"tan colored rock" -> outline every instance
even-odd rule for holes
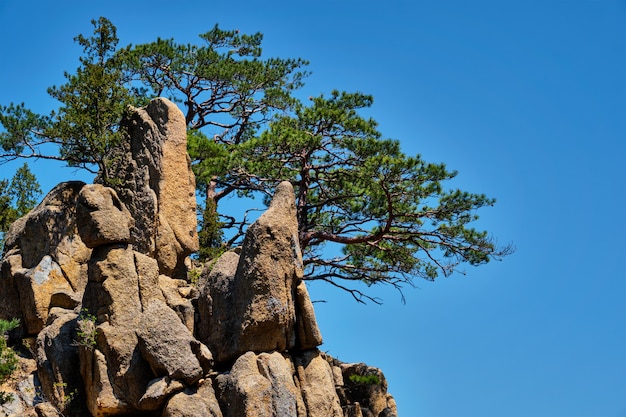
[[[133,252],[136,271],[138,279],[139,298],[143,309],[147,308],[148,303],[152,300],[166,301],[159,285],[159,270],[157,261],[154,259],[138,252]]]
[[[303,352],[294,358],[298,380],[301,388],[308,415],[308,417],[343,417],[343,413],[337,393],[335,390],[335,384],[331,367],[327,361],[317,349]]]
[[[57,406],[63,414],[69,405],[67,398],[71,395],[82,395],[84,389],[79,367],[77,365],[79,358],[76,337],[76,331],[77,313],[67,311],[60,315],[39,333],[37,338],[35,356],[42,393],[46,399]]]
[[[169,401],[163,411],[162,417],[223,417],[210,379],[208,379],[196,389],[188,389],[173,396]]]
[[[43,328],[47,320],[48,310],[56,306],[72,308],[81,297],[87,281],[87,264],[91,251],[82,241],[78,234],[75,215],[76,201],[84,183],[80,182],[68,182],[57,185],[43,200],[37,207],[13,224],[5,237],[4,253],[0,266],[0,297],[3,301],[0,305],[0,318],[8,319],[16,317],[21,319],[27,334],[34,335]]]
[[[87,391],[87,402],[92,413],[98,412],[104,415],[115,415],[137,408],[139,400],[145,393],[145,387],[155,376],[139,352],[136,331],[139,326],[142,313],[142,304],[140,299],[139,282],[135,261],[135,252],[127,245],[118,244],[101,246],[94,249],[89,265],[89,281],[86,287],[83,300],[83,308],[96,317],[96,343],[91,349],[94,354],[81,353],[81,373],[84,379],[89,379],[90,387]]]
[[[185,389],[184,383],[174,380],[167,376],[164,377],[157,378],[149,382],[145,393],[139,401],[139,409],[147,411],[155,411],[160,409],[165,403],[169,397],[176,393]]]
[[[397,416],[397,412],[395,400],[387,391],[387,382],[385,377],[381,370],[377,368],[369,366],[363,363],[352,363],[350,364],[342,363],[336,360],[331,360],[341,368],[343,376],[343,380],[348,394],[348,402],[353,404],[358,403],[362,409],[372,413],[375,416],[388,417]]]
[[[165,99],[155,99],[145,109],[147,113],[161,130],[166,139],[163,143],[161,165],[161,176],[158,186],[157,196],[159,203],[159,214],[165,220],[174,236],[176,241],[187,255],[198,250],[197,221],[195,191],[195,178],[190,166],[191,162],[187,152],[187,130],[184,115],[176,105]],[[158,233],[157,238],[157,247],[168,246],[167,242],[160,243],[162,237],[168,240],[169,236]]]
[[[229,373],[217,376],[216,381],[217,385],[216,390],[220,399],[220,403],[229,405],[224,408],[224,417],[291,416],[306,416],[304,406],[300,392],[295,386],[293,376],[293,369],[288,360],[277,352],[257,355],[252,352],[247,352],[236,360]]]
[[[341,368],[331,363],[331,366],[333,374],[334,381],[336,386],[344,386],[343,374]]]
[[[86,390],[86,404],[90,412],[93,417],[102,417],[122,414],[130,410],[130,405],[119,399],[116,395],[108,374],[107,362],[104,354],[97,349],[79,349],[80,361],[80,367]]]
[[[276,416],[307,416],[306,407],[300,390],[295,384],[294,379],[295,369],[290,357],[277,352],[270,353],[260,353],[257,358],[257,363],[260,374],[270,381],[272,389],[272,402],[274,411]]]
[[[202,377],[203,370],[198,359],[192,350],[191,345],[193,336],[180,320],[174,311],[161,301],[152,300],[142,315],[137,330],[137,335],[139,339],[139,345],[142,355],[146,359],[155,375],[160,376],[166,376],[183,381],[188,385],[192,385]]]
[[[4,381],[0,386],[0,392],[2,392],[5,400],[0,406],[0,417],[37,417],[34,405],[43,400],[36,386],[36,375],[35,371],[36,365],[34,359],[25,358],[20,356],[18,359],[17,368],[8,381]]]
[[[77,232],[75,214],[76,201],[80,191],[85,184],[79,181],[72,181],[58,184],[46,196],[41,203],[25,216],[14,222],[5,237],[5,253],[15,247],[19,247],[22,258],[24,268],[31,268],[38,264],[43,256],[48,255],[55,256],[59,246],[66,244],[77,243],[73,248],[67,248],[66,252],[74,252],[83,259],[88,259],[90,251],[80,251],[82,241],[76,239]]]
[[[344,407],[344,417],[364,417],[362,411],[361,407],[359,403],[353,403],[355,404],[351,404]]]
[[[384,414],[380,417],[398,417],[397,406],[395,399],[391,394],[387,393],[387,407],[385,410],[386,414]]]
[[[268,210],[248,228],[243,244],[236,274],[233,297],[239,302],[234,306],[234,315],[241,321],[235,324],[238,336],[233,343],[242,351],[249,350],[260,352],[277,350],[282,351],[295,347],[296,335],[294,326],[296,318],[294,300],[294,280],[301,279],[303,275],[301,257],[298,241],[298,229],[295,214],[295,198],[291,184],[284,182],[278,186]]]
[[[95,249],[89,264],[89,281],[86,287],[82,304],[84,308],[97,317],[99,323],[108,322],[114,326],[130,327],[134,329],[139,321],[142,309],[139,294],[139,279],[136,271],[134,251],[127,245],[122,244],[99,247]]]
[[[317,323],[314,310],[313,305],[310,299],[306,285],[303,280],[296,287],[296,323],[298,338],[298,346],[300,350],[313,349],[323,343],[322,336]]]
[[[236,272],[239,261],[241,250],[241,246],[223,253],[218,259],[207,262],[202,271],[198,283],[198,287],[201,293],[206,293],[211,290],[224,293],[230,290],[230,284]]]
[[[135,331],[137,324],[128,327],[114,326],[106,322],[97,325],[96,345],[90,349],[98,361],[93,363],[91,368],[88,367],[89,363],[85,362],[82,353],[85,349],[78,349],[81,361],[81,373],[84,378],[91,378],[91,389],[87,391],[87,401],[91,406],[105,404],[107,409],[106,414],[111,415],[123,414],[139,408],[139,401],[144,396],[147,385],[155,376],[151,371],[149,365],[143,358],[138,347],[138,341]]]
[[[201,317],[198,332],[199,336],[209,347],[215,355],[218,362],[231,360],[249,350],[254,352],[287,351],[297,346],[307,348],[315,347],[321,343],[321,337],[307,291],[303,285],[296,289],[301,282],[303,275],[302,257],[299,246],[294,192],[290,182],[283,182],[277,188],[268,210],[247,229],[240,256],[233,252],[226,253],[217,261],[208,277],[202,279],[203,285],[198,304]],[[237,268],[233,275],[234,261],[237,261]],[[297,340],[299,335],[302,339],[300,344]]]
[[[195,355],[199,362],[204,374],[208,374],[213,368],[214,362],[213,354],[206,345],[195,339],[191,339],[190,343],[191,349],[194,355]]]
[[[118,155],[115,158],[109,174],[116,180],[110,182],[135,219],[135,224],[131,231],[131,239],[135,250],[155,258],[159,262],[160,273],[179,278],[184,276],[185,268],[184,259],[198,249],[195,191],[195,180],[186,150],[186,123],[183,115],[176,105],[164,98],[158,98],[151,101],[146,107],[134,109],[122,123],[129,135]],[[107,181],[101,178],[97,181]]]
[[[257,363],[257,356],[252,352],[247,352],[236,360],[228,374],[219,375],[216,379],[217,386],[216,389],[221,403],[229,405],[224,411],[225,417],[248,416],[270,416],[273,414],[271,385],[270,381],[260,374]]]
[[[198,301],[199,322],[197,328],[198,338],[210,348],[218,361],[227,360],[231,355],[231,349],[228,345],[233,337],[233,329],[235,328],[237,319],[232,312],[232,307],[236,302],[234,296],[233,283],[239,260],[239,254],[232,250],[225,253],[215,262],[207,265],[204,269],[199,280],[200,294]]]
[[[134,223],[130,213],[122,203],[113,189],[99,184],[88,184],[81,189],[77,202],[76,212],[78,231],[83,242],[91,248],[111,243],[128,243],[130,239],[130,227]]]
[[[193,333],[195,326],[195,309],[192,301],[198,297],[198,293],[197,289],[189,285],[187,281],[180,279],[174,279],[161,274],[158,278],[158,287],[161,291],[165,301],[170,308],[174,310],[188,330]]]
[[[20,319],[22,326],[22,335],[27,336],[26,332],[22,310],[22,305],[16,284],[16,279],[23,279],[26,271],[22,266],[22,258],[18,248],[14,248],[8,251],[5,251],[4,256],[0,261],[0,297],[3,301],[0,305],[0,318],[7,320],[14,318]]]
[[[36,405],[35,410],[37,417],[63,417],[61,413],[49,402],[44,402]],[[25,415],[21,417],[26,417]]]
[[[68,281],[66,280],[60,267],[49,255],[43,257],[38,265],[31,269],[14,271],[13,276],[18,291],[22,309],[23,323],[28,334],[36,334],[43,329],[47,321],[49,309],[53,307],[52,298],[57,294],[66,294],[70,299],[74,292]]]

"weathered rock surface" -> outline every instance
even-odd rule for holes
[[[184,382],[188,385],[192,385],[200,379],[204,372],[199,360],[195,355],[192,349],[193,336],[181,321],[174,311],[161,301],[153,300],[143,312],[137,331],[139,339],[139,345],[142,355],[148,362],[154,374],[158,376],[167,376]]]
[[[304,399],[308,412],[308,417],[342,417],[343,414],[339,398],[335,389],[335,381],[333,376],[333,372],[330,365],[317,349],[304,352],[302,355],[295,358],[295,365],[297,374],[303,394]]]
[[[231,251],[223,255],[201,281],[203,285],[198,303],[201,316],[198,332],[202,341],[214,352],[217,362],[229,361],[248,351],[261,352],[290,350],[296,347],[303,349],[316,347],[322,342],[306,287],[302,281],[303,273],[302,257],[299,246],[294,193],[291,183],[283,182],[277,188],[269,208],[259,219],[248,228],[241,250],[241,255]]]
[[[295,288],[296,323],[297,339],[297,347],[301,350],[314,348],[322,344],[323,340],[315,316],[313,305],[310,299],[307,288],[304,281],[300,281]]]
[[[65,400],[74,395],[84,394],[84,388],[79,369],[76,365],[79,361],[75,330],[78,313],[61,309],[48,326],[43,329],[37,337],[36,352],[35,358],[37,362],[38,374],[41,385],[41,394],[50,401],[58,405],[61,412],[65,413],[69,402]],[[75,407],[76,412],[81,407]],[[86,411],[83,406],[82,411]]]
[[[188,389],[173,396],[169,401],[163,411],[162,417],[194,417],[198,416],[207,417],[223,417],[223,415],[215,395],[212,384],[210,379],[205,381],[196,389]]]
[[[117,192],[121,200],[131,213],[136,222],[130,230],[134,249],[154,258],[159,262],[160,273],[171,276],[180,277],[185,276],[184,259],[198,249],[195,191],[195,178],[190,168],[190,160],[186,151],[187,137],[185,120],[183,114],[173,103],[166,99],[159,98],[152,101],[148,106],[134,110],[122,123],[129,133],[129,137],[110,170],[108,182]],[[108,180],[100,177],[99,181],[105,182]]]
[[[125,206],[124,207],[113,189],[97,184],[90,184],[82,187],[79,194],[76,211],[78,229],[81,238],[85,245],[91,248],[110,243],[130,243],[130,230],[133,220]]]
[[[90,412],[95,416],[116,415],[136,408],[147,384],[153,377],[148,365],[142,358],[139,352],[136,331],[140,323],[142,308],[140,277],[136,265],[136,253],[125,243],[99,245],[94,249],[89,263],[88,280],[82,303],[83,310],[88,314],[83,321],[92,321],[93,329],[83,328],[81,333],[89,333],[83,338],[79,352],[81,375],[87,384],[86,401]],[[156,275],[156,270],[151,274],[143,271],[146,276]]]
[[[36,208],[13,224],[6,235],[3,256],[0,267],[0,317],[17,318],[21,319],[25,335],[36,335],[46,325],[49,309],[55,307],[74,308],[80,301],[86,282],[86,270],[91,251],[82,241],[78,235],[76,223],[76,201],[84,183],[80,182],[65,182],[55,187]]]
[[[0,410],[7,415],[35,417],[71,416],[250,417],[397,417],[395,403],[387,391],[387,383],[381,371],[362,364],[344,364],[320,352],[321,336],[303,277],[303,264],[298,241],[294,191],[289,182],[280,183],[268,210],[248,229],[242,247],[230,251],[205,266],[196,288],[186,280],[185,258],[197,249],[194,180],[186,151],[186,135],[183,115],[171,102],[159,98],[143,109],[135,109],[124,123],[130,133],[109,173],[99,184],[65,183],[56,187],[38,207],[11,227],[0,266],[0,318],[18,317],[24,322],[21,335],[29,335],[37,372],[25,373],[22,384],[11,388],[20,398]],[[23,391],[34,385],[43,398],[25,398]]]
[[[74,292],[68,281],[64,276],[59,264],[54,261],[51,256],[45,255],[35,267],[27,270],[22,269],[14,271],[13,275],[15,282],[21,305],[31,307],[22,311],[22,315],[28,334],[36,334],[43,329],[48,317],[49,310],[54,307],[53,298],[68,301],[72,300]]]
[[[39,383],[36,371],[36,364],[33,359],[18,357],[17,374],[0,386],[0,392],[9,397],[5,403],[0,406],[0,417],[35,417],[36,413],[34,407],[43,401],[39,387]]]
[[[295,385],[293,375],[293,367],[278,351],[271,354],[265,353],[258,355],[252,352],[247,352],[236,360],[229,373],[220,375],[216,378],[219,400],[224,411],[224,417],[251,416],[290,416],[307,415],[304,406],[302,395]]]
[[[385,377],[380,369],[368,366],[362,363],[353,363],[349,364],[343,363],[333,358],[329,358],[329,363],[342,374],[342,382],[338,385],[340,393],[346,397],[341,401],[348,404],[355,405],[355,407],[347,407],[355,410],[358,409],[361,411],[351,411],[355,413],[361,412],[363,416],[370,415],[381,417],[388,417],[397,416],[397,410],[395,401],[391,395],[387,393],[387,382]]]
[[[198,298],[198,292],[196,288],[190,285],[187,281],[179,279],[173,279],[161,274],[158,278],[159,287],[166,302],[171,309],[173,309],[191,333],[194,331],[195,319],[195,309],[193,305],[193,301]]]
[[[233,291],[234,280],[239,260],[238,251],[230,251],[225,253],[213,264],[207,264],[200,278],[200,296],[198,303],[199,320],[197,333],[200,340],[210,348],[218,361],[222,361],[231,357],[231,349],[228,345],[234,337],[233,332],[236,327],[237,319],[232,312],[232,306],[238,302]]]
[[[226,332],[234,336],[227,345],[231,350],[229,357],[237,356],[249,350],[257,352],[272,351],[284,351],[295,347],[296,339],[295,324],[294,281],[302,278],[303,274],[298,240],[294,193],[290,183],[283,183],[277,189],[269,209],[254,223],[247,230],[232,290],[234,299],[238,300],[231,307],[234,319],[233,328]]]
[[[185,385],[181,382],[176,380],[172,380],[169,376],[158,378],[149,382],[145,393],[141,398],[139,402],[139,408],[143,410],[155,411],[161,408],[167,399],[176,393],[185,389]]]

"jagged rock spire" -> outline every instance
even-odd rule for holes
[[[131,241],[134,249],[158,260],[160,273],[178,278],[185,278],[184,259],[199,249],[197,229],[195,190],[195,181],[186,148],[187,134],[184,115],[175,104],[164,98],[158,98],[151,101],[146,107],[133,109],[122,122],[122,127],[127,133],[126,141],[110,156],[111,165],[107,171],[107,179],[102,174],[95,180],[115,189],[121,200],[130,212],[135,222],[131,230]]]
[[[294,191],[289,182],[279,184],[268,210],[248,229],[242,247],[226,253],[205,267],[197,288],[186,281],[185,258],[198,248],[193,177],[186,152],[186,135],[183,114],[167,99],[154,99],[147,107],[131,111],[124,123],[128,138],[114,158],[107,178],[101,177],[98,184],[64,183],[55,188],[34,211],[16,222],[8,233],[0,273],[0,318],[23,318],[22,336],[37,336],[34,350],[41,391],[48,402],[28,405],[23,415],[53,416],[242,417],[270,416],[291,417],[396,417],[395,404],[380,370],[361,364],[343,364],[320,352],[321,335],[303,277],[302,253],[299,246]]]

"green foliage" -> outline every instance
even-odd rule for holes
[[[0,405],[6,404],[7,403],[13,401],[14,397],[15,396],[11,393],[9,393],[2,391],[0,391]]]
[[[44,132],[50,122],[50,117],[39,115],[26,108],[24,103],[18,104],[12,103],[6,106],[0,106],[0,124],[4,129],[0,134],[0,144],[5,152],[2,157],[10,159],[16,156],[28,156],[31,154],[23,153],[26,147],[37,147],[48,141],[43,137]]]
[[[374,374],[366,375],[353,374],[349,376],[349,380],[355,384],[366,385],[380,385],[381,382],[378,376]]]
[[[188,272],[188,273],[187,277],[189,282],[194,285],[197,285],[202,272],[202,268],[191,268]]]
[[[16,213],[20,217],[28,213],[37,203],[38,199],[41,194],[41,189],[34,174],[30,170],[27,164],[25,162],[16,172],[11,181],[11,190],[14,200]]]
[[[2,240],[1,238],[8,229],[12,223],[14,221],[18,218],[17,214],[17,210],[13,207],[12,202],[11,189],[8,184],[10,184],[8,180],[0,180],[0,247],[1,247]]]
[[[77,325],[77,343],[78,345],[90,350],[93,349],[96,345],[97,330],[96,325],[97,318],[93,315],[89,313],[88,309],[83,308],[80,313],[78,318]]]
[[[58,404],[59,408],[64,410],[68,408],[74,401],[78,397],[79,393],[78,389],[70,390],[72,391],[67,392],[68,388],[68,384],[64,382],[56,382],[52,384],[56,393],[56,394],[60,400],[60,404]]]
[[[19,327],[20,321],[20,320],[15,318],[9,321],[1,319],[0,320],[0,334],[4,335],[10,331],[15,329],[15,328]]]
[[[486,233],[470,228],[469,224],[477,219],[476,209],[494,204],[494,200],[483,195],[454,190],[444,190],[444,183],[455,177],[456,172],[448,171],[444,164],[427,163],[418,156],[408,156],[402,153],[398,140],[383,139],[374,120],[361,117],[357,111],[372,105],[372,97],[361,93],[350,93],[334,91],[329,98],[314,97],[310,106],[298,105],[293,114],[281,116],[259,136],[241,145],[239,151],[248,157],[242,167],[260,179],[252,185],[268,192],[281,180],[290,180],[296,191],[299,236],[309,279],[323,280],[348,291],[360,302],[365,298],[376,301],[358,290],[346,287],[337,280],[360,281],[367,284],[388,283],[399,289],[405,284],[411,284],[415,275],[433,281],[439,274],[450,275],[462,263],[478,265],[509,253],[510,247],[498,248]],[[342,254],[333,258],[324,257],[322,246],[329,242],[341,245]]]
[[[53,86],[47,92],[61,103],[59,110],[52,115],[53,120],[46,132],[47,137],[58,138],[61,142],[61,156],[72,166],[85,167],[90,164],[95,164],[106,179],[107,177],[105,158],[110,150],[120,142],[122,134],[119,129],[119,123],[126,107],[134,102],[130,92],[124,85],[124,75],[120,67],[119,58],[115,53],[118,40],[115,27],[105,18],[91,21],[94,26],[94,36],[89,38],[79,35],[74,40],[83,47],[84,54],[80,59],[81,65],[74,74],[65,73],[67,83],[59,87]]]
[[[307,278],[322,280],[351,293],[357,301],[380,301],[345,283],[388,284],[400,289],[418,276],[430,280],[461,270],[461,264],[480,265],[511,253],[511,246],[498,247],[488,233],[471,227],[480,208],[493,205],[495,201],[481,194],[452,189],[446,184],[457,175],[443,164],[426,163],[419,155],[408,156],[401,152],[399,141],[383,137],[374,119],[363,117],[359,112],[372,106],[373,98],[365,94],[334,91],[328,96],[311,97],[306,105],[293,97],[293,93],[304,84],[306,60],[262,57],[262,35],[220,29],[217,25],[200,36],[200,44],[182,44],[168,38],[117,49],[116,29],[111,22],[104,18],[93,21],[93,37],[77,36],[74,40],[84,48],[76,74],[65,73],[67,84],[47,90],[61,105],[47,117],[35,114],[22,105],[0,106],[0,144],[4,152],[0,154],[0,161],[20,157],[42,157],[61,160],[73,166],[89,169],[95,164],[106,184],[117,183],[106,171],[114,162],[113,151],[123,135],[118,124],[128,104],[139,105],[156,96],[166,96],[181,106],[188,126],[188,147],[198,191],[205,201],[200,224],[200,260],[212,259],[239,242],[247,223],[246,217],[220,212],[220,200],[233,194],[242,197],[270,196],[279,181],[290,180],[296,191],[300,245],[303,250]],[[329,243],[341,247],[340,255],[328,256],[324,248]],[[59,155],[43,153],[43,145],[57,145]],[[225,242],[224,230],[231,232]]]
[[[214,130],[210,133],[218,135],[220,142],[240,143],[265,122],[274,110],[287,108],[295,102],[290,93],[302,85],[302,78],[307,74],[297,70],[308,63],[300,59],[261,59],[262,34],[258,33],[250,35],[240,34],[238,30],[222,30],[216,25],[209,31],[198,36],[203,40],[203,45],[180,44],[171,39],[158,39],[154,42],[124,48],[119,54],[124,57],[124,69],[131,78],[143,85],[145,91],[154,96],[165,96],[184,105],[186,109],[186,120],[190,129],[197,129],[207,126]]]
[[[3,246],[4,235],[14,221],[23,216],[34,207],[41,193],[41,189],[34,175],[30,170],[26,163],[17,170],[11,181],[5,179],[0,181],[0,253]]]
[[[229,168],[232,164],[231,160],[232,152],[229,152],[229,146],[210,139],[201,131],[197,130],[190,130],[188,133],[188,152],[194,164],[192,166],[196,179],[198,189],[205,194],[212,188],[212,182],[228,173]],[[207,198],[207,200],[213,200],[212,198]]]
[[[204,261],[216,258],[225,251],[225,247],[223,243],[223,233],[217,211],[217,207],[214,201],[210,199],[206,201],[206,206],[201,219],[200,226],[200,230],[198,234],[200,246],[198,256],[200,260]]]
[[[91,21],[94,27],[94,34],[91,38],[80,35],[73,40],[83,47],[83,55],[80,59],[80,65],[74,74],[65,72],[66,83],[60,86],[53,86],[48,89],[48,94],[60,102],[60,107],[49,115],[38,115],[26,108],[24,104],[0,106],[0,125],[5,130],[0,133],[0,143],[4,152],[0,156],[0,160],[11,160],[17,157],[50,159],[64,161],[70,166],[83,168],[93,172],[98,171],[106,178],[107,174],[106,155],[122,138],[119,123],[127,105],[141,102],[125,84],[125,75],[122,71],[120,59],[115,52],[117,47],[116,28],[105,18]],[[48,145],[55,145],[58,150],[58,154],[51,153]]]
[[[18,319],[13,319],[9,321],[0,319],[0,384],[5,383],[17,368],[18,358],[14,351],[9,346],[8,348],[5,334],[18,327],[20,323]],[[5,392],[0,392],[0,405],[12,400],[12,395]]]

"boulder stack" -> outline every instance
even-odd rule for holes
[[[133,110],[123,123],[128,134],[107,174],[98,178],[96,184],[64,183],[53,189],[37,208],[13,225],[6,237],[0,268],[0,318],[20,318],[22,325],[16,335],[33,341],[32,352],[36,366],[39,395],[16,407],[23,416],[75,416],[251,417],[261,416],[292,417],[396,416],[397,412],[382,372],[362,364],[344,364],[319,351],[321,335],[303,277],[303,262],[299,246],[293,187],[287,181],[278,185],[268,210],[248,229],[242,246],[207,264],[197,284],[186,281],[186,258],[198,249],[195,203],[195,182],[186,151],[186,128],[183,114],[167,99],[154,99],[147,107]]]

